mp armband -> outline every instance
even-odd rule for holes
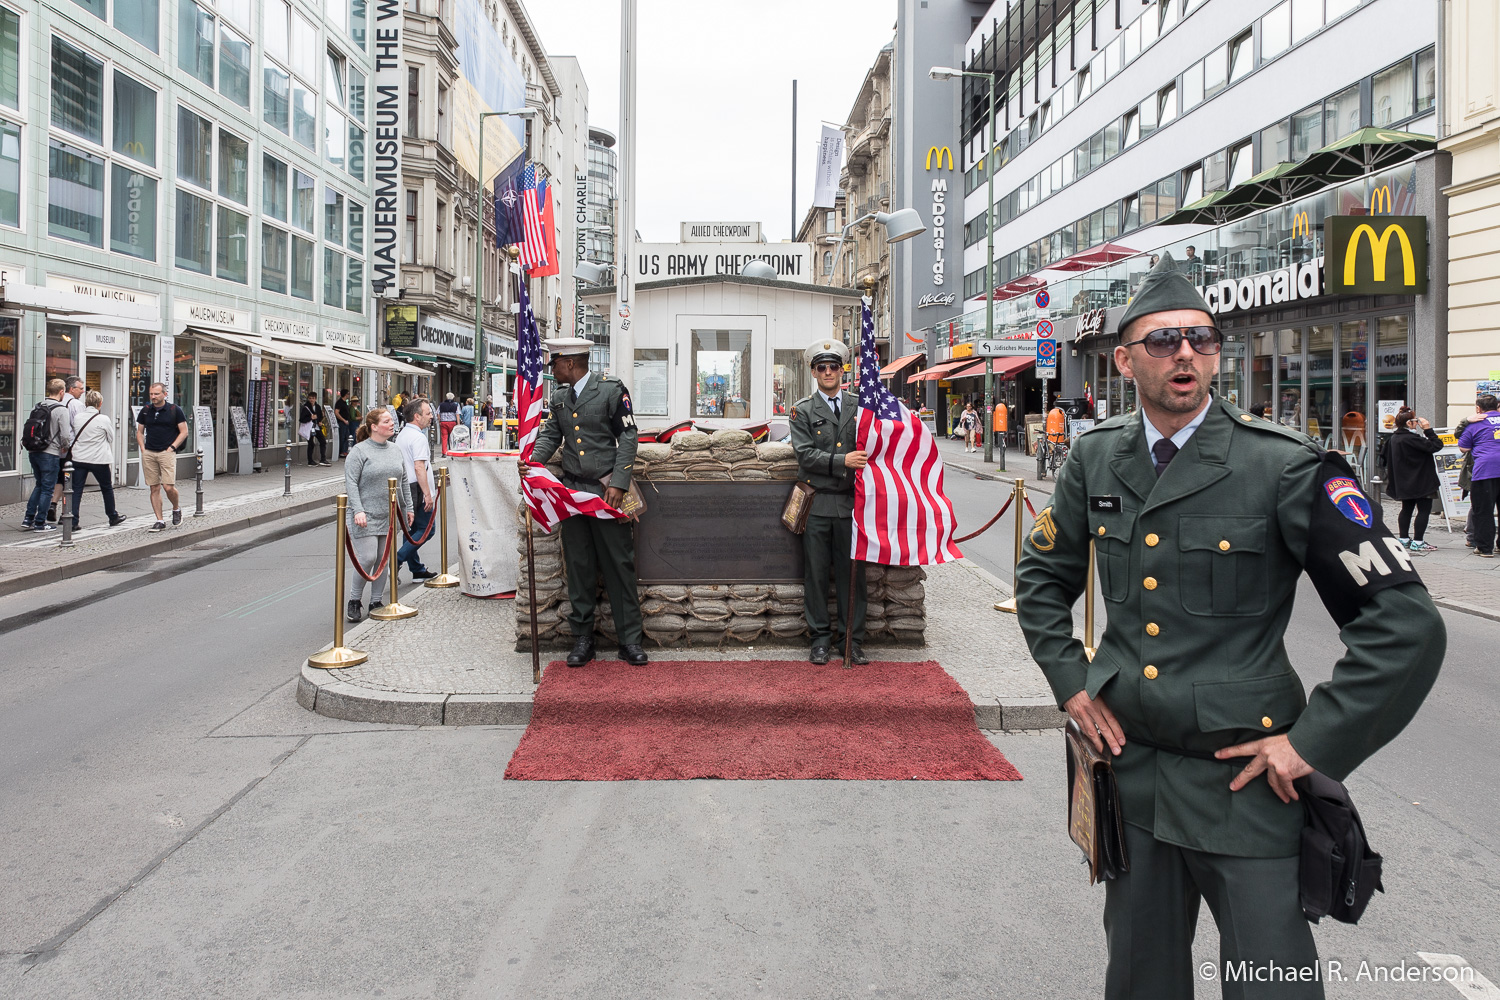
[[[1322,456],[1317,475],[1317,494],[1312,500],[1313,507],[1304,566],[1328,612],[1340,628],[1352,621],[1363,607],[1381,590],[1409,583],[1421,583],[1408,551],[1386,528],[1368,498],[1361,491],[1344,457],[1329,451]]]

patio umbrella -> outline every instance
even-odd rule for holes
[[[1436,139],[1431,136],[1388,129],[1366,127],[1314,151],[1299,165],[1298,174],[1316,178],[1324,185],[1345,181],[1382,169],[1436,148]]]

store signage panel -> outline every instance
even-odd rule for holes
[[[175,322],[184,326],[192,326],[230,330],[247,334],[251,332],[251,318],[249,312],[211,304],[182,299],[176,299],[173,304],[173,318]]]
[[[386,3],[375,6],[372,29],[373,93],[367,100],[372,106],[371,136],[373,176],[370,263],[371,290],[376,299],[395,292],[398,280],[398,229],[404,220],[402,163],[404,126],[403,117],[407,99],[408,69],[403,56],[404,5]]]
[[[332,346],[344,347],[360,350],[366,350],[367,330],[353,331],[324,327],[322,341],[325,345]]]
[[[91,356],[111,355],[116,356],[127,356],[129,352],[129,333],[92,329],[85,329],[83,336],[83,348],[86,355]]]
[[[761,228],[759,222],[680,222],[681,243],[709,243],[720,242],[743,243],[761,243]]]
[[[311,343],[317,343],[317,324],[308,321],[283,317],[261,316],[259,329],[262,336]]]
[[[635,247],[638,265],[637,280],[641,281],[694,276],[726,277],[737,276],[744,267],[754,261],[763,261],[775,269],[780,279],[804,283],[810,282],[813,274],[813,249],[810,244],[793,243],[757,244],[755,250],[743,244],[724,243],[693,243],[689,244],[639,244]]]
[[[1217,315],[1290,303],[1324,294],[1324,257],[1239,279],[1228,279],[1203,285],[1200,290],[1212,314]]]
[[[49,274],[46,279],[47,288],[99,300],[101,304],[110,303],[120,303],[143,306],[152,309],[159,309],[159,295],[142,292],[131,289],[88,282],[61,275]],[[18,272],[16,279],[21,280]]]
[[[418,318],[419,308],[414,305],[387,305],[385,309],[385,340],[387,349],[396,349],[415,350],[417,342]]]
[[[474,330],[433,317],[423,318],[419,326],[416,347],[417,351],[466,361],[472,365],[475,352]]]
[[[1326,277],[1327,291],[1334,294],[1425,294],[1427,287],[1427,245],[1426,216],[1330,216],[1325,219],[1325,254],[1333,269]]]
[[[1030,339],[1011,340],[999,339],[991,340],[981,339],[974,342],[974,356],[983,357],[1006,357],[1033,356],[1035,352],[1037,341]]]

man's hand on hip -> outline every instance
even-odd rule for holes
[[[1091,699],[1085,690],[1081,690],[1064,703],[1064,711],[1076,722],[1098,751],[1102,753],[1104,749],[1104,741],[1108,743],[1113,754],[1118,755],[1126,741],[1123,731],[1107,705],[1102,699]]]
[[[1250,757],[1255,758],[1235,777],[1230,786],[1233,792],[1245,787],[1255,777],[1264,771],[1273,790],[1284,803],[1299,799],[1293,784],[1294,780],[1310,773],[1314,770],[1300,755],[1291,744],[1287,735],[1281,734],[1222,749],[1214,755],[1219,758]]]

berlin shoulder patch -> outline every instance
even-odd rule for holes
[[[1318,492],[1311,500],[1313,505],[1305,567],[1329,613],[1340,628],[1355,618],[1361,609],[1378,591],[1407,583],[1422,583],[1408,551],[1387,529],[1370,500],[1362,493],[1344,457],[1329,451],[1324,454],[1317,473]]]

